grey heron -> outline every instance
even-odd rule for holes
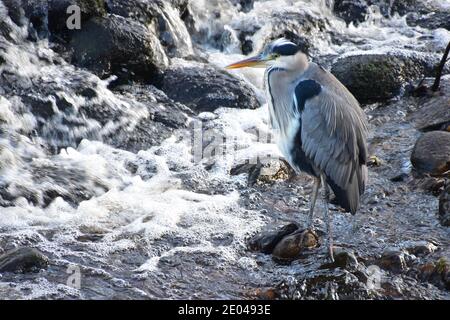
[[[270,123],[276,134],[279,150],[296,172],[302,171],[312,176],[314,180],[308,219],[308,229],[314,229],[313,217],[315,205],[320,187],[323,186],[324,214],[327,236],[327,249],[332,261],[333,259],[332,224],[328,206],[330,194],[329,187],[333,190],[338,204],[348,212],[355,214],[360,204],[360,197],[364,192],[367,179],[367,120],[358,102],[342,83],[329,72],[316,63],[308,61],[307,55],[301,51],[300,47],[284,38],[269,43],[259,55],[231,64],[225,68],[232,69],[247,67],[265,67],[265,88],[268,100]]]

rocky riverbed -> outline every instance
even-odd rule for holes
[[[439,91],[415,90],[419,85],[430,87],[438,64],[450,39],[450,2],[443,0],[337,0],[333,1],[217,0],[0,0],[0,299],[196,299],[450,299],[450,182],[450,65],[445,66]],[[224,65],[261,49],[268,41],[283,36],[299,44],[314,60],[333,72],[354,94],[369,118],[369,183],[357,216],[351,216],[332,204],[336,262],[330,265],[322,247],[324,225],[319,212],[316,217],[316,233],[304,232],[312,181],[307,175],[295,175],[279,155],[270,131],[261,70],[224,71]],[[68,7],[75,4],[80,10],[81,29],[67,29]]]

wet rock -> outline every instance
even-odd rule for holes
[[[419,279],[432,283],[437,286],[449,290],[450,288],[450,266],[447,259],[443,257],[434,262],[429,262],[419,267]]]
[[[162,90],[166,93],[168,97],[189,107],[196,112],[207,111],[213,111],[218,108],[222,107],[233,108],[245,108],[254,109],[259,107],[259,103],[253,90],[243,81],[234,77],[224,70],[219,70],[208,65],[195,62],[182,62],[178,60],[166,70],[162,83]]]
[[[432,12],[426,15],[418,13],[414,13],[410,15],[408,15],[406,20],[408,25],[415,26],[419,26],[423,28],[430,29],[435,29],[442,28],[450,30],[450,11],[446,12]]]
[[[281,299],[308,299],[321,300],[325,299],[330,300],[350,300],[373,299],[379,296],[377,292],[368,288],[366,283],[359,280],[357,276],[353,273],[344,269],[323,269],[316,272],[307,273],[304,277],[298,278],[292,283],[291,281],[282,281],[276,288],[278,295]]]
[[[284,226],[278,230],[272,231],[258,235],[249,240],[248,246],[252,250],[261,252],[267,254],[271,254],[276,246],[283,238],[299,229],[295,223],[291,223]]]
[[[30,164],[30,168],[31,178],[33,183],[30,185],[23,185],[21,181],[14,181],[0,189],[0,197],[7,201],[6,205],[13,205],[15,200],[22,196],[35,205],[41,207],[46,207],[55,199],[60,197],[71,205],[76,206],[82,201],[87,200],[94,196],[106,191],[109,188],[101,180],[91,173],[86,172],[82,169],[75,166],[62,166],[57,163],[47,163],[35,162]]]
[[[298,230],[293,233],[288,235],[281,240],[275,247],[272,253],[274,259],[278,261],[290,261],[298,258],[301,253],[306,250],[314,248],[318,246],[318,236],[314,233],[308,230]]]
[[[446,226],[450,226],[450,183],[448,183],[439,197],[439,218],[441,225]]]
[[[83,28],[85,23],[92,17],[101,17],[107,14],[104,0],[48,0],[48,26],[50,33],[50,39],[53,41],[68,41],[73,32],[67,28],[67,20],[69,16],[67,12],[67,8],[72,5],[76,5],[80,8],[81,18],[81,27]]]
[[[366,20],[366,16],[368,15],[369,11],[369,7],[366,2],[362,1],[354,0],[334,0],[333,11],[336,16],[343,19],[347,24],[353,23],[357,24]]]
[[[409,253],[417,256],[418,255],[426,255],[434,252],[437,250],[437,246],[434,244],[430,242],[426,241],[412,241],[406,244],[405,245],[405,250]]]
[[[247,181],[248,185],[252,185],[256,183],[269,183],[278,180],[286,180],[293,177],[295,174],[294,170],[292,169],[286,161],[282,160],[275,159],[268,161],[262,162],[258,160],[251,161],[234,166],[230,171],[230,175],[238,175],[246,173],[248,176]]]
[[[0,256],[0,272],[27,272],[38,271],[47,268],[49,262],[48,257],[38,250],[34,248],[26,247],[22,247],[8,251]]]
[[[239,6],[241,11],[246,12],[246,13],[252,10],[254,6],[254,1],[256,0],[230,0],[235,6]]]
[[[382,254],[381,258],[379,262],[379,266],[384,269],[387,270],[398,273],[403,272],[407,270],[407,265],[404,252],[397,250],[388,250]]]
[[[185,24],[181,18],[181,16],[187,8],[188,1],[184,0],[164,1],[142,0],[117,0],[108,2],[108,12],[138,21],[149,27],[152,33],[156,35],[160,41],[168,56],[173,57],[185,57],[191,55],[193,52],[191,39]]]
[[[333,63],[331,71],[352,93],[357,98],[360,103],[369,103],[385,101],[394,97],[400,93],[400,91],[407,83],[424,75],[429,75],[433,73],[433,69],[438,60],[437,56],[430,55],[428,56],[413,52],[389,52],[385,54],[373,54],[349,55],[338,59]]]
[[[411,162],[415,169],[422,173],[427,173],[433,175],[440,175],[450,170],[450,132],[438,131],[432,131],[424,134],[418,139],[413,149],[411,156]]]
[[[334,262],[330,263],[327,263],[321,266],[321,268],[335,268],[337,267],[345,269],[355,269],[357,268],[359,264],[357,259],[353,251],[338,247],[333,247]]]
[[[46,100],[41,97],[29,94],[22,97],[23,104],[24,103],[30,107],[30,110],[36,117],[41,118],[44,120],[49,118],[55,115],[55,110],[53,106],[53,104],[50,100]]]
[[[424,98],[418,99],[415,101],[418,107],[418,109],[410,114],[407,118],[408,121],[414,123],[415,127],[421,131],[442,130],[450,131],[450,76],[446,75],[441,78],[441,82],[438,94]],[[434,78],[426,81],[426,86],[431,86],[431,84],[434,80]]]
[[[113,132],[104,138],[107,142],[116,147],[133,152],[137,152],[140,150],[146,150],[152,146],[158,145],[165,139],[172,135],[175,129],[186,128],[188,117],[191,113],[190,109],[183,105],[172,100],[165,95],[165,93],[150,85],[124,85],[115,89],[126,97],[132,98],[141,103],[148,111],[147,115],[142,117],[135,123],[130,126],[124,126]]]
[[[73,51],[72,62],[78,66],[86,68],[92,71],[101,77],[107,77],[114,74],[118,77],[117,83],[125,83],[131,80],[135,80],[150,83],[156,83],[160,80],[161,72],[168,66],[168,60],[156,36],[151,33],[147,27],[140,23],[129,19],[113,15],[109,15],[105,17],[95,17],[86,22],[81,30],[75,32],[70,41],[70,47]]]

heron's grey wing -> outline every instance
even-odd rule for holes
[[[366,137],[366,125],[365,118],[356,101],[349,97],[349,93],[345,92],[340,96],[322,85],[319,93],[304,101],[303,109],[299,104],[301,115],[301,133],[302,147],[306,155],[318,169],[325,173],[328,182],[337,196],[338,200],[343,207],[352,213],[356,212],[359,205],[359,196],[363,193],[367,177],[367,169],[365,165],[367,156]],[[303,99],[296,89],[296,101]]]

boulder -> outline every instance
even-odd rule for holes
[[[119,15],[142,23],[148,27],[159,39],[168,56],[173,57],[183,57],[191,55],[193,51],[191,39],[185,24],[181,18],[187,7],[188,1],[184,0],[161,1],[145,0],[117,0],[108,2],[108,11],[113,14]]]
[[[196,112],[211,111],[221,107],[234,108],[245,108],[254,109],[260,106],[255,93],[244,81],[236,78],[224,70],[220,70],[209,65],[195,62],[183,62],[177,59],[166,71],[162,81],[162,85],[161,89],[166,93],[168,97],[189,107]]]
[[[0,272],[23,272],[38,271],[47,268],[49,262],[48,257],[38,250],[34,248],[26,247],[21,247],[8,251],[0,256]]]
[[[419,13],[414,13],[407,16],[406,20],[408,25],[415,26],[419,26],[423,28],[430,29],[435,29],[442,28],[450,30],[450,11],[445,12],[432,12],[428,14],[424,15]]]
[[[358,100],[361,104],[386,101],[398,95],[403,87],[410,82],[423,76],[432,75],[435,66],[439,60],[438,55],[427,55],[416,52],[408,51],[377,53],[351,54],[337,59],[332,66],[331,71],[352,93]]]
[[[127,85],[116,88],[116,92],[121,94],[126,97],[131,97],[143,105],[148,112],[146,116],[139,119],[137,123],[130,127],[124,126],[113,132],[104,138],[109,144],[122,149],[133,152],[137,152],[140,150],[145,150],[155,145],[159,145],[162,141],[172,135],[175,129],[186,128],[188,120],[188,116],[192,114],[191,110],[185,106],[172,100],[165,95],[165,93],[150,85]]]
[[[434,175],[441,175],[450,170],[450,132],[440,131],[432,131],[424,134],[418,139],[413,149],[411,157],[411,162],[415,169],[422,173]]]
[[[416,128],[422,131],[443,130],[450,131],[450,75],[442,76],[439,90],[437,94],[414,100],[415,101],[418,109],[410,113],[407,117],[408,121],[414,124]],[[431,86],[434,79],[427,79],[423,82],[429,87]]]
[[[81,30],[74,33],[70,41],[70,46],[73,51],[72,61],[75,65],[86,68],[92,71],[102,78],[112,75],[116,75],[118,79],[116,83],[124,83],[134,80],[152,83],[158,82],[161,74],[168,64],[168,59],[157,38],[150,31],[147,27],[140,23],[133,20],[114,15],[109,15],[105,17],[95,17],[86,22]]]
[[[63,40],[68,41],[72,31],[67,28],[67,20],[69,16],[67,12],[67,8],[72,5],[76,5],[80,8],[81,18],[81,27],[83,28],[85,23],[92,17],[99,17],[106,16],[107,13],[106,8],[106,4],[104,0],[48,0],[48,26],[50,33],[50,39],[53,41],[58,41]]]
[[[348,24],[352,23],[357,24],[366,20],[366,18],[369,12],[369,8],[368,4],[364,1],[352,0],[334,0],[333,11],[336,16],[342,19]]]

